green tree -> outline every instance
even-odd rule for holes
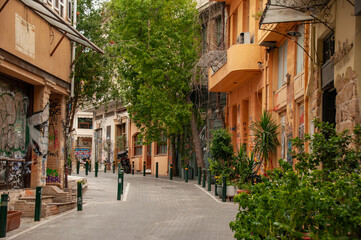
[[[113,55],[118,55],[118,71],[125,102],[129,104],[128,111],[132,119],[140,130],[143,141],[149,143],[160,139],[161,134],[165,134],[169,138],[174,139],[175,135],[183,133],[184,126],[191,122],[192,132],[198,166],[204,166],[199,140],[196,119],[190,99],[190,95],[192,90],[191,85],[195,64],[199,56],[199,29],[198,18],[195,3],[190,0],[112,0],[108,6],[108,16],[109,36],[114,42]]]
[[[89,106],[96,106],[103,105],[112,100],[119,99],[118,85],[114,79],[115,59],[107,54],[102,54],[85,48],[81,45],[77,45],[76,50],[77,59],[76,57],[72,76],[74,79],[73,94],[68,98],[66,112],[66,117],[64,120],[64,138],[66,143],[64,148],[65,156],[70,156],[70,136],[73,131],[73,125],[75,114],[80,107]],[[96,0],[78,0],[77,4],[77,30],[99,47],[107,52],[107,49],[111,44],[107,37],[104,17],[105,16],[102,1]],[[67,170],[69,162],[65,160],[65,187],[67,187]]]

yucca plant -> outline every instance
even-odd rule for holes
[[[253,133],[254,149],[256,156],[260,159],[260,163],[259,168],[263,163],[266,167],[270,162],[270,157],[272,153],[276,151],[276,148],[279,144],[278,137],[279,131],[278,133],[279,124],[277,124],[275,120],[273,120],[271,115],[268,111],[263,111],[261,117],[258,121],[254,121],[251,125],[251,129]]]

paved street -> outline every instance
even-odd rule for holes
[[[20,229],[6,234],[11,239],[49,239],[53,240],[88,239],[155,239],[185,240],[196,239],[233,239],[233,235],[227,224],[236,217],[237,206],[232,203],[222,203],[214,198],[198,186],[194,180],[187,183],[180,181],[173,181],[163,178],[155,179],[153,175],[144,177],[140,174],[132,175],[125,175],[125,193],[122,197],[122,201],[116,201],[116,191],[117,187],[116,174],[108,173],[99,173],[99,178],[94,178],[94,171],[88,174],[89,187],[84,196],[85,203],[81,212],[73,211],[41,221],[40,224],[27,220]]]

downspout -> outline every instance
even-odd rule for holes
[[[73,26],[76,30],[76,24],[77,18],[76,20],[77,14],[77,0],[72,0],[74,1],[73,12]],[[71,62],[74,62],[75,58],[76,49],[76,45],[74,41],[72,44],[72,57]],[[74,76],[73,74],[71,81],[71,98],[75,97],[74,96]],[[74,72],[75,64],[73,64],[72,68],[72,72]]]

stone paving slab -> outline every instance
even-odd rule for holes
[[[232,203],[223,203],[213,197],[197,185],[195,180],[190,180],[187,184],[178,178],[173,181],[163,178],[156,179],[152,174],[144,177],[140,174],[130,175],[125,175],[125,190],[127,189],[126,201],[116,201],[117,176],[111,172],[105,173],[99,173],[99,177],[95,179],[93,171],[87,176],[88,182],[88,190],[84,196],[85,204],[81,212],[73,211],[57,217],[44,220],[39,224],[28,223],[27,227],[8,233],[11,239],[62,239],[72,240],[99,239],[103,240],[110,239],[144,239],[159,240],[163,239],[176,240],[197,240],[208,239],[213,240],[234,239],[228,223],[234,219],[239,207]],[[27,232],[20,234],[25,230]]]

